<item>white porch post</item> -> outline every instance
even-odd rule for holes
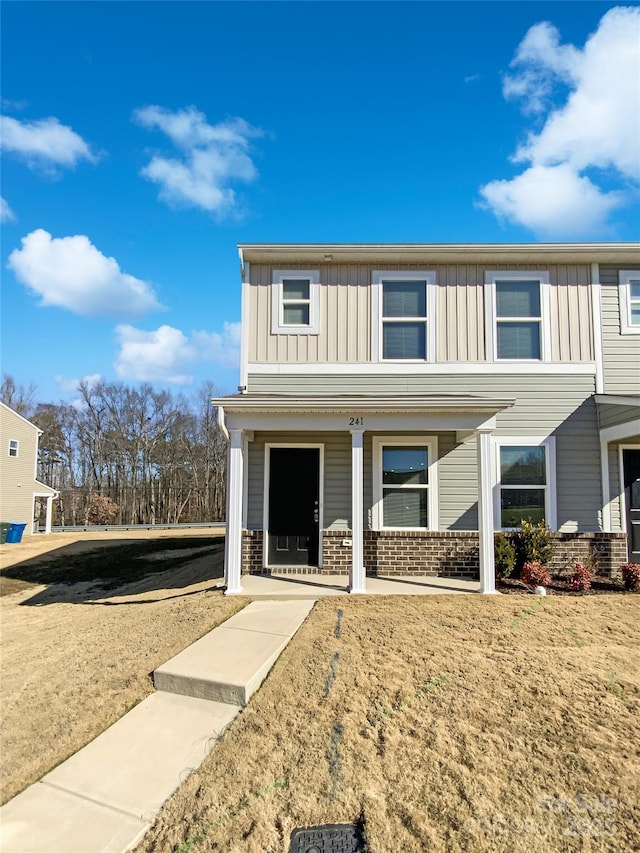
[[[242,429],[231,429],[228,456],[227,503],[225,566],[226,595],[238,594],[242,593],[241,578],[242,550],[242,530],[244,478],[243,474],[244,464],[244,445]]]
[[[496,592],[495,583],[494,542],[494,519],[491,468],[491,430],[480,430],[477,435],[478,502],[478,524],[480,544],[479,551],[480,579],[480,592],[490,594]]]
[[[354,594],[366,592],[365,573],[363,558],[363,438],[364,430],[351,430],[352,442],[352,562],[349,580],[349,592]]]
[[[51,534],[52,520],[52,515],[54,495],[50,495],[52,496],[47,496],[46,505],[45,529],[44,534]]]

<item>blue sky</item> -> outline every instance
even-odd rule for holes
[[[635,240],[639,239],[640,109],[640,6],[588,2],[282,2],[7,2],[2,8],[2,370],[24,384],[36,383],[42,400],[72,399],[78,379],[91,376],[188,390],[209,378],[223,391],[236,390],[240,283],[236,244],[246,242],[508,242],[548,240]]]

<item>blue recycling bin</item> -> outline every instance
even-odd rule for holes
[[[11,523],[6,535],[6,543],[10,543],[15,544],[21,542],[23,533],[26,527],[26,523]]]

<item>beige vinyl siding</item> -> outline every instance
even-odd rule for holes
[[[357,377],[361,390],[370,392],[447,394],[454,386],[456,393],[517,400],[513,407],[498,415],[496,436],[556,436],[558,527],[564,531],[599,530],[601,501],[600,446],[592,377],[566,376],[476,377],[404,377],[401,383],[392,377]],[[340,529],[348,525],[351,513],[350,434],[342,433],[259,433],[250,447],[250,468],[249,525],[260,529],[262,525],[262,497],[264,486],[264,441],[306,441],[325,444],[325,526]],[[475,440],[457,445],[453,432],[439,433],[429,429],[429,418],[425,416],[424,435],[437,435],[439,447],[439,499],[440,529],[461,530],[477,529],[477,477]],[[287,377],[287,392],[294,393],[353,391],[358,385],[351,376],[301,377]],[[365,432],[364,462],[365,476],[365,514],[372,503],[371,433]],[[284,377],[271,377],[281,391]],[[270,386],[269,377],[255,377],[265,381],[266,391]]]
[[[485,323],[484,286],[486,269],[549,271],[551,285],[550,312],[551,353],[553,361],[591,361],[594,357],[590,287],[590,267],[585,264],[561,265],[435,264],[437,288],[436,358],[438,362],[472,362],[485,360]],[[262,363],[365,363],[371,360],[372,313],[371,287],[374,265],[360,264],[320,265],[320,329],[318,334],[286,335],[273,334],[271,321],[272,299],[271,290],[272,272],[278,265],[254,264],[250,266],[249,321],[244,332],[248,335],[248,361]],[[412,271],[424,268],[417,265],[386,264],[384,268]]]
[[[38,432],[37,428],[4,406],[0,404],[0,521],[26,523],[25,536],[33,533],[34,492],[47,492],[48,488],[35,480],[36,460]],[[8,452],[9,440],[17,440],[19,444],[17,457],[9,457]]]
[[[618,291],[619,279],[619,269],[635,268],[636,264],[630,263],[621,267],[602,264],[600,268],[601,299],[602,309],[602,353],[604,365],[604,388],[606,394],[640,394],[640,335],[624,335],[620,333],[620,300]]]
[[[640,394],[640,335],[629,334],[621,335],[619,292],[619,269],[635,269],[639,264],[630,262],[620,266],[600,265],[602,327],[605,394]]]

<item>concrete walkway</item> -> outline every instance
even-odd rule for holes
[[[158,691],[145,699],[100,736],[0,809],[0,848],[3,853],[122,853],[138,843],[164,802],[202,761],[262,682],[286,645],[307,617],[315,602],[307,598],[296,601],[255,601],[155,671],[153,680]]]

